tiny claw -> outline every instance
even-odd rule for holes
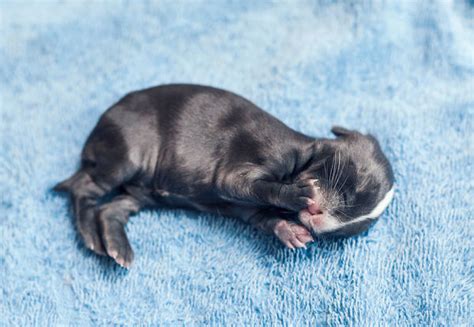
[[[119,258],[117,259],[114,260],[121,266],[124,267],[125,262],[124,261],[122,258]]]
[[[116,259],[118,255],[118,251],[113,250],[111,251],[110,251],[109,255],[114,259]]]

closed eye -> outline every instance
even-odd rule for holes
[[[347,219],[349,221],[353,219],[355,217],[352,217],[340,209],[336,209],[335,208],[334,213],[337,213],[335,214],[341,216],[345,219],[343,220]]]

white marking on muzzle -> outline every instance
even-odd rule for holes
[[[334,231],[345,226],[359,222],[368,219],[374,219],[380,216],[390,203],[393,198],[394,194],[394,190],[395,186],[393,186],[386,194],[384,197],[371,212],[365,215],[360,216],[354,219],[347,222],[342,223],[337,221],[334,217],[330,217],[330,220],[335,219],[329,223],[326,229],[326,225],[321,232],[325,233]]]

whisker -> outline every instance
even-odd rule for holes
[[[337,207],[342,208],[352,208],[360,206],[360,204],[358,205],[340,205]]]
[[[339,187],[336,192],[337,192],[339,193],[345,185],[349,177],[349,175],[347,175],[344,181]]]
[[[336,153],[332,159],[331,171],[330,180],[330,188],[333,188],[336,175],[337,171],[336,164],[337,151]]]
[[[333,167],[331,167],[333,166],[329,167],[329,175],[327,176],[328,180],[329,188],[331,185],[331,181],[332,181],[331,177],[332,175]]]
[[[349,219],[350,220],[354,219],[354,217],[348,215],[341,211],[337,209],[334,211],[337,212],[342,215]]]
[[[327,181],[328,179],[328,175],[327,164],[326,166],[327,162],[325,158],[323,166],[324,167],[325,177]]]
[[[338,173],[337,178],[334,184],[336,184],[333,186],[337,186],[338,182],[339,184],[340,178],[341,178],[343,173],[343,169],[345,165],[345,161],[344,161],[340,158],[342,157],[340,152],[336,152],[339,154],[338,157],[339,158],[338,163]]]

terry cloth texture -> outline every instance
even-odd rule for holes
[[[473,1],[340,1],[184,1],[66,2],[1,1],[0,6],[0,85],[1,89],[0,220],[1,325],[36,326],[73,325],[260,325],[444,325],[448,326],[473,325],[474,228],[473,224],[474,12]],[[225,88],[245,96],[295,129],[311,135],[328,137],[333,124],[376,134],[394,167],[397,187],[394,201],[371,231],[359,237],[334,242],[317,241],[306,250],[285,250],[277,240],[233,219],[179,210],[144,211],[133,217],[127,228],[137,258],[129,272],[85,249],[75,231],[67,199],[49,191],[55,183],[71,175],[77,168],[82,145],[103,111],[129,91],[170,82],[200,83]]]

